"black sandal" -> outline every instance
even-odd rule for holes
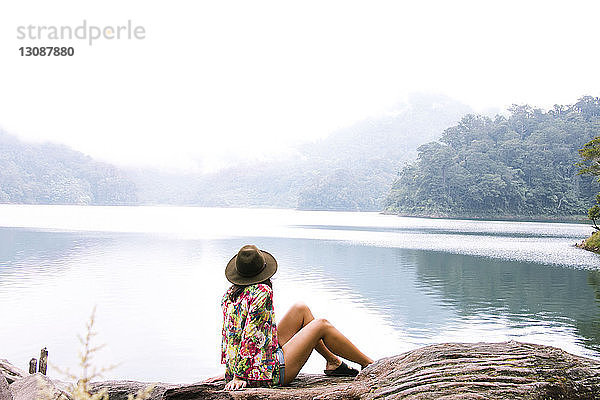
[[[351,368],[344,362],[342,362],[340,366],[333,370],[324,370],[325,375],[329,376],[338,377],[354,377],[358,375],[359,371],[353,368]]]

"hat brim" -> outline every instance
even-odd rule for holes
[[[233,256],[233,257],[228,263],[225,270],[225,275],[228,281],[234,284],[241,285],[249,285],[258,283],[270,278],[277,272],[277,262],[271,254],[264,250],[260,250],[266,262],[265,268],[257,275],[250,277],[245,277],[238,274],[236,267],[237,254]]]

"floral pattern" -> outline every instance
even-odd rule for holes
[[[231,379],[235,376],[250,381],[268,381],[276,385],[279,381],[279,367],[275,354],[278,347],[277,328],[274,317],[272,288],[265,284],[248,285],[233,303],[229,298],[232,288],[227,291],[223,297],[221,304],[223,312],[223,318],[221,363],[226,365],[226,379]]]

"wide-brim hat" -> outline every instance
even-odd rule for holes
[[[228,263],[225,270],[225,275],[228,281],[234,284],[241,285],[249,285],[261,282],[273,276],[277,270],[277,262],[271,254],[264,250],[259,250],[255,245],[245,245],[239,251]]]

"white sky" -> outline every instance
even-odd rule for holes
[[[4,1],[0,6],[0,128],[23,138],[61,142],[93,156],[121,165],[150,165],[175,168],[210,167],[242,158],[268,158],[283,152],[290,143],[322,137],[339,127],[390,110],[410,92],[431,92],[449,95],[479,110],[524,102],[543,107],[574,102],[583,94],[600,96],[598,29],[600,2],[596,1],[327,1],[162,1],[75,1]],[[88,24],[101,26],[126,24],[128,20],[145,28],[146,40],[99,41],[90,47],[85,41],[17,40],[17,25],[80,25],[85,18]],[[75,57],[20,57],[19,46],[74,45]]]

